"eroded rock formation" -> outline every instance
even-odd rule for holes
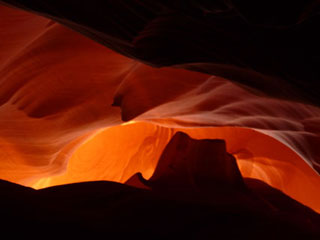
[[[185,162],[176,160],[179,177],[172,176],[166,163],[163,171],[168,173],[163,182],[157,175],[164,158],[171,162],[170,157],[160,157],[168,142],[176,132],[183,132],[195,139],[201,139],[205,142],[216,142],[208,139],[225,139],[227,151],[234,156],[244,177],[259,179],[316,211],[320,211],[319,183],[320,157],[319,61],[319,39],[316,33],[319,25],[319,5],[317,1],[281,1],[259,1],[259,5],[240,1],[177,1],[92,1],[83,5],[75,1],[5,0],[0,7],[0,179],[36,188],[88,181],[106,180],[124,183],[137,172],[142,172],[133,178],[139,186],[150,190],[152,183],[164,186],[164,181],[182,182],[188,186],[195,180],[183,170]],[[195,173],[207,165],[198,164],[198,153],[191,152],[186,153],[187,162],[192,162]],[[260,183],[250,181],[250,185],[264,189],[263,198],[281,194]],[[189,139],[191,145],[198,145]],[[178,152],[173,152],[174,160]],[[121,188],[130,188],[115,184]],[[276,204],[283,208],[285,204]]]
[[[175,134],[166,147],[150,180],[145,180],[139,174],[132,177],[127,184],[103,181],[97,182],[86,182],[59,186],[36,190],[0,180],[0,188],[1,204],[7,206],[2,213],[6,230],[18,229],[28,235],[32,228],[39,234],[48,232],[52,236],[66,236],[81,237],[88,236],[92,237],[106,235],[119,238],[126,237],[138,237],[142,239],[180,238],[195,239],[210,239],[216,237],[248,239],[314,238],[319,236],[320,216],[313,211],[264,183],[254,179],[242,179],[235,158],[226,152],[224,140],[199,140],[191,139],[188,135],[179,132]],[[19,235],[18,231],[12,231],[11,236]]]

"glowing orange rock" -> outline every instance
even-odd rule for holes
[[[73,182],[93,180],[110,180],[124,182],[135,173],[140,171],[146,179],[151,176],[164,147],[176,131],[183,131],[195,138],[226,139],[228,152],[236,157],[243,175],[261,179],[316,210],[320,210],[320,197],[317,190],[320,181],[317,171],[319,172],[320,110],[316,107],[257,96],[224,79],[184,70],[166,68],[158,69],[149,67],[120,55],[62,26],[38,16],[0,6],[0,152],[0,178],[38,188]],[[122,126],[122,119],[149,123],[140,123]]]

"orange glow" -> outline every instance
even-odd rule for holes
[[[141,172],[145,178],[149,178],[152,174],[163,149],[175,132],[182,131],[197,139],[212,138],[225,139],[228,152],[236,156],[241,171],[244,177],[258,178],[281,190],[302,203],[320,212],[320,178],[316,171],[320,157],[320,109],[316,107],[257,96],[224,79],[195,72],[171,68],[153,68],[118,54],[87,38],[58,24],[41,17],[0,5],[0,178],[27,186],[37,188],[82,181],[105,180],[124,182],[136,172]],[[121,120],[133,120],[126,123]]]
[[[137,172],[141,172],[145,178],[149,178],[152,174],[158,161],[163,149],[175,132],[182,131],[186,133],[193,138],[198,139],[225,139],[227,144],[227,150],[237,158],[240,170],[243,176],[262,180],[274,187],[284,192],[295,199],[319,212],[320,212],[320,194],[317,190],[320,183],[320,178],[299,156],[283,144],[272,138],[256,131],[249,129],[233,127],[201,128],[168,128],[149,123],[139,122],[105,129],[97,134],[76,150],[70,159],[66,173],[62,175],[42,179],[33,185],[34,188],[42,188],[62,184],[86,181],[103,180],[115,181],[124,183],[130,177]]]

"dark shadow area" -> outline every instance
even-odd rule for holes
[[[88,1],[71,0],[67,2],[62,0],[2,0],[0,3],[11,5],[49,18],[69,27],[122,54],[156,67],[171,66],[208,73],[226,78],[246,87],[259,94],[311,104],[320,106],[320,102],[318,90],[320,86],[320,70],[319,63],[320,57],[319,36],[318,31],[320,24],[320,1],[312,0],[281,1],[271,0],[252,1],[244,0],[192,0],[188,1],[180,0],[94,0]]]
[[[20,235],[36,238],[45,236],[56,237],[94,237],[102,236],[113,239],[131,238],[148,239],[315,239],[320,236],[320,218],[318,214],[277,190],[258,180],[250,179],[242,179],[235,160],[225,149],[225,144],[223,140],[193,140],[183,133],[177,133],[168,144],[163,153],[156,169],[150,180],[144,180],[140,174],[134,176],[125,184],[104,181],[94,182],[87,182],[65,185],[36,190],[4,181],[0,181],[1,227],[3,233],[8,232],[11,236]]]

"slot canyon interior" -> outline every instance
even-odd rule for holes
[[[221,0],[27,0],[0,0],[0,195],[1,231],[13,237],[20,234],[34,238],[48,236],[65,237],[70,235],[95,239],[102,236],[112,239],[285,239],[320,239],[320,34],[320,0],[275,1]]]

